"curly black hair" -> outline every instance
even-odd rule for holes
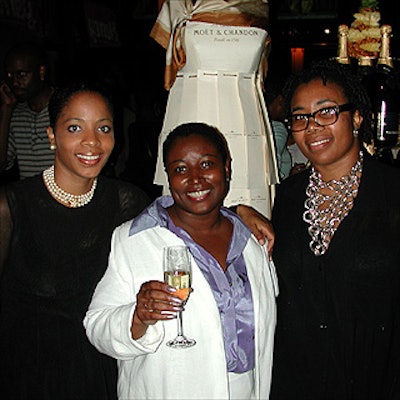
[[[355,73],[350,65],[341,64],[332,59],[323,59],[311,63],[308,67],[301,71],[290,76],[287,80],[283,89],[284,99],[285,116],[289,118],[291,111],[291,101],[295,92],[300,85],[315,80],[321,79],[324,85],[328,82],[333,83],[341,88],[345,97],[347,98],[347,102],[354,105],[354,110],[358,110],[363,117],[363,121],[360,127],[358,136],[360,143],[370,144],[373,140],[371,102],[366,89],[363,84],[359,75]]]
[[[79,79],[67,81],[57,87],[56,87],[50,99],[48,107],[49,115],[50,125],[54,130],[59,117],[64,108],[73,96],[78,93],[87,92],[96,93],[103,97],[112,115],[114,116],[114,104],[112,95],[103,84],[96,81],[90,80]]]

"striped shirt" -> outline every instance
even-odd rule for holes
[[[50,150],[50,144],[47,136],[46,129],[49,125],[48,107],[39,112],[32,111],[26,102],[16,104],[11,118],[7,152],[7,164],[6,169],[10,168],[17,162],[21,179],[35,175],[41,172],[54,163],[54,150]]]

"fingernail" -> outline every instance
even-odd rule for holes
[[[172,319],[177,317],[176,313],[173,313],[169,311],[162,311],[159,313],[166,316],[170,319]]]

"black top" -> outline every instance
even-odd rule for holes
[[[150,202],[144,192],[130,184],[101,176],[91,202],[84,207],[72,209],[65,207],[54,200],[47,191],[40,175],[11,184],[6,190],[13,226],[8,256],[4,264],[1,285],[0,348],[0,392],[2,398],[7,399],[90,400],[116,399],[116,361],[101,354],[89,343],[82,323],[94,289],[106,269],[112,232],[119,224],[136,216]],[[3,195],[0,199],[0,221],[3,238],[8,225],[5,218],[7,214],[1,206],[5,204]],[[0,240],[0,255],[5,252],[6,242]]]
[[[400,399],[400,179],[400,170],[384,165],[365,155],[364,167],[357,197],[352,210],[339,226],[325,255],[317,256],[309,249],[310,236],[307,231],[308,226],[303,220],[305,189],[308,183],[309,171],[292,176],[283,182],[278,189],[273,212],[273,222],[276,232],[276,238],[273,256],[277,269],[280,289],[274,358],[271,399],[297,400],[306,399],[319,400],[328,399],[343,400],[358,399],[367,400]]]

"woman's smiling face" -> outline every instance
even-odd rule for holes
[[[166,163],[171,193],[174,199],[176,206],[189,213],[196,214],[203,214],[211,211],[221,206],[227,193],[228,185],[228,180],[230,173],[228,162],[224,164],[222,157],[212,143],[203,137],[197,134],[191,134],[191,135],[177,139],[170,149]]]
[[[310,118],[307,128],[301,131],[294,132],[293,135],[295,141],[303,153],[312,163],[316,167],[332,166],[336,163],[340,163],[345,160],[357,160],[359,148],[358,140],[353,136],[353,130],[358,129],[361,124],[362,118],[356,109],[352,115],[352,111],[344,111],[339,114],[336,122],[330,125],[325,126],[321,126],[316,123],[314,118]],[[321,79],[317,79],[309,82],[301,84],[295,91],[291,100],[291,115],[312,113],[322,108],[342,105],[348,103],[340,87],[333,83],[327,82],[325,86]]]
[[[56,154],[55,163],[58,174],[58,179],[62,181],[64,176],[73,176],[80,177],[84,179],[91,179],[97,177],[106,163],[114,147],[114,138],[113,117],[108,104],[100,94],[92,92],[81,92],[73,95],[63,108],[56,122],[55,132],[50,127],[48,131],[50,142],[56,144]]]

